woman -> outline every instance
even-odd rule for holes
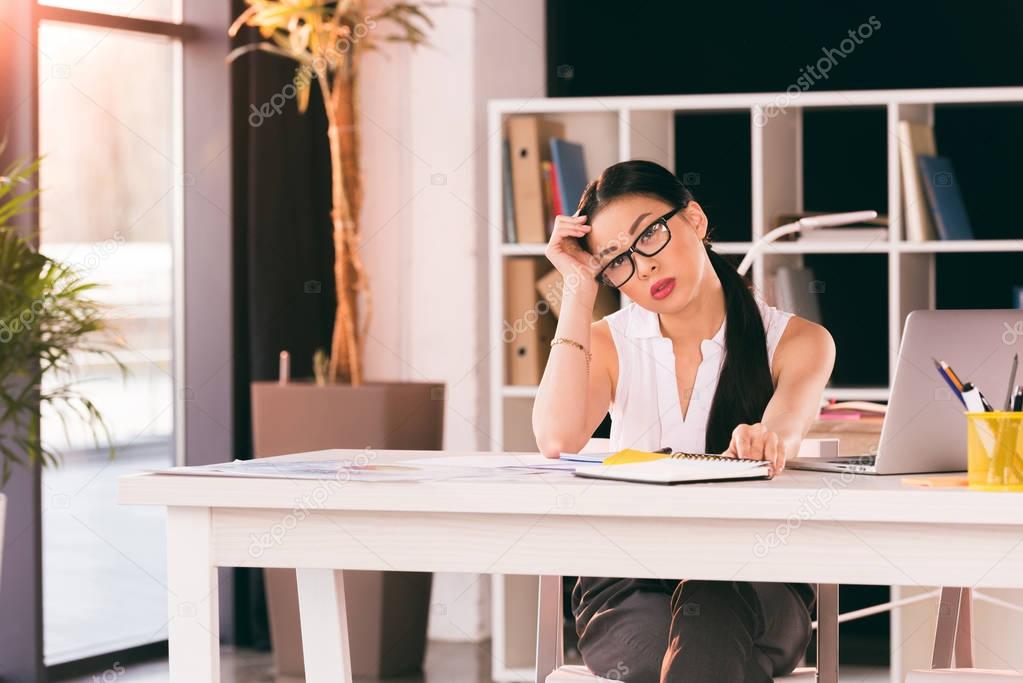
[[[628,447],[652,451],[662,447],[769,461],[771,477],[782,471],[814,419],[834,362],[834,344],[826,329],[757,301],[733,267],[713,251],[707,238],[708,218],[688,190],[671,172],[650,161],[627,161],[610,166],[586,188],[575,217],[558,216],[546,253],[565,281],[556,336],[534,405],[532,420],[539,449],[548,457],[581,449],[611,407],[611,450]],[[810,638],[814,589],[809,584],[579,577],[571,597],[583,660],[595,674],[632,683],[767,681],[790,672],[801,658]],[[600,285],[620,289],[632,303],[592,324],[593,303]]]

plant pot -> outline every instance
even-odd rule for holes
[[[442,450],[445,388],[443,383],[369,382],[357,387],[342,384],[318,386],[311,382],[252,382],[251,389],[253,437],[255,458],[333,448],[421,450]],[[432,574],[419,572],[344,571],[344,578],[353,676],[379,678],[402,675],[421,670],[425,649]],[[304,673],[295,571],[287,569],[264,569],[264,574],[272,644],[277,675],[303,677]]]

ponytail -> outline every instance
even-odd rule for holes
[[[716,390],[709,413],[705,449],[708,453],[721,453],[729,447],[732,432],[738,424],[752,424],[760,421],[774,390],[767,351],[765,328],[761,314],[753,295],[734,267],[712,249],[708,243],[706,248],[709,259],[722,285],[726,310],[725,356]]]

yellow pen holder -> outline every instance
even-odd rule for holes
[[[1023,491],[1023,412],[1003,412],[967,412],[967,436],[968,480],[969,488],[990,491]]]

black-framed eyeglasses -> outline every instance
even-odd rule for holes
[[[614,288],[620,288],[634,275],[636,268],[633,252],[648,257],[658,254],[670,241],[671,233],[667,223],[682,207],[677,207],[655,220],[643,230],[629,248],[618,254],[598,271],[595,277],[599,283]]]

